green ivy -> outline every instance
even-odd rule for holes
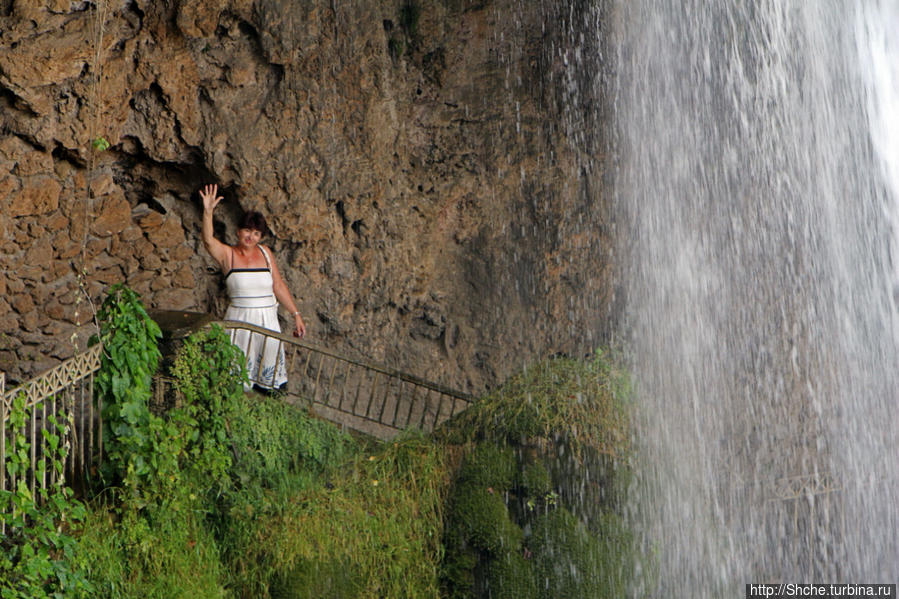
[[[92,140],[92,146],[96,151],[101,152],[105,151],[110,147],[110,143],[104,137],[100,136]]]
[[[141,482],[153,477],[174,476],[173,456],[180,452],[177,442],[164,421],[150,412],[151,379],[156,370],[160,356],[156,341],[162,336],[159,327],[148,315],[137,293],[121,284],[110,287],[109,293],[97,315],[100,326],[100,336],[104,349],[100,368],[95,381],[97,395],[102,401],[106,458],[104,465],[104,474],[108,480],[122,480],[132,492],[136,492]]]
[[[38,488],[36,498],[27,484],[26,475],[30,467],[29,455],[32,448],[24,433],[26,421],[31,418],[22,393],[13,400],[7,424],[7,439],[5,467],[10,480],[17,482],[13,490],[0,490],[0,521],[7,532],[0,542],[0,596],[4,599],[21,599],[89,596],[92,589],[83,572],[74,565],[76,540],[69,534],[77,529],[86,512],[83,504],[72,497],[72,491],[62,483],[67,448],[63,441],[66,437],[68,424],[57,420],[52,413],[46,417],[51,428],[42,430],[44,454],[50,463],[49,472],[44,459],[37,462],[33,474],[35,479],[51,481],[47,488]],[[30,409],[36,410],[40,404]]]
[[[203,477],[209,477],[219,485],[226,485],[232,462],[229,448],[228,419],[234,410],[234,404],[243,394],[243,385],[247,380],[243,352],[232,343],[228,334],[218,324],[189,336],[179,351],[172,367],[176,390],[180,393],[180,406],[170,412],[170,419],[178,425],[184,436],[184,456],[187,460],[186,466]]]

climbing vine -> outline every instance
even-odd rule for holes
[[[43,438],[42,450],[47,459],[38,461],[32,474],[33,480],[50,481],[48,485],[36,485],[35,491],[28,485],[31,445],[24,433],[26,422],[40,405],[27,409],[24,394],[19,394],[13,401],[7,424],[5,469],[9,480],[15,483],[11,490],[0,490],[0,523],[5,531],[0,544],[0,596],[4,599],[28,599],[54,597],[87,597],[92,589],[83,572],[75,564],[75,540],[72,534],[77,531],[85,513],[84,505],[72,497],[72,490],[63,485],[63,470],[68,448],[63,441],[67,436],[68,421],[61,422],[51,413],[46,416],[50,426],[42,430]]]
[[[94,214],[94,201],[91,185],[96,168],[98,153],[106,151],[111,145],[107,139],[98,132],[102,102],[101,84],[104,59],[103,54],[103,46],[106,29],[106,21],[109,15],[109,5],[107,0],[97,0],[93,4],[93,12],[90,23],[91,39],[93,54],[91,59],[90,78],[86,100],[87,108],[85,126],[87,130],[89,146],[87,153],[87,174],[84,184],[84,204],[82,212],[80,251],[77,265],[73,259],[73,266],[77,273],[77,282],[80,295],[76,298],[74,315],[78,325],[85,324],[81,317],[82,303],[85,299],[88,309],[95,325],[99,329],[96,310],[86,283],[87,263],[86,253],[91,219]],[[70,340],[73,346],[78,347],[78,332],[74,331]]]
[[[165,411],[151,409],[151,382],[160,358],[157,341],[161,334],[159,327],[148,315],[137,293],[119,284],[112,287],[98,314],[104,351],[96,385],[102,404],[106,445],[106,483],[121,483],[138,505],[163,505],[179,499],[181,490],[188,486],[187,478],[204,481],[205,489],[221,489],[228,486],[232,460],[228,438],[228,418],[235,400],[242,396],[246,375],[242,353],[219,326],[196,333],[186,340],[172,366],[177,401],[175,406]]]
[[[171,417],[185,432],[186,443],[184,448],[188,467],[204,477],[211,477],[212,481],[219,486],[227,485],[227,479],[231,466],[231,455],[228,450],[228,418],[233,411],[234,404],[243,394],[243,385],[247,378],[244,362],[244,355],[238,347],[232,344],[229,336],[220,326],[215,325],[190,336],[179,351],[172,367],[176,390],[180,393],[180,406],[171,412]]]
[[[159,452],[167,444],[161,437],[165,423],[150,411],[151,379],[157,368],[160,354],[156,344],[161,332],[158,326],[148,315],[137,293],[122,284],[112,286],[99,312],[100,336],[104,349],[100,369],[95,382],[98,396],[102,401],[102,412],[106,455],[105,474],[108,479],[121,478],[132,490],[151,475],[172,469],[169,452]]]

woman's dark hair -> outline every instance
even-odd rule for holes
[[[244,213],[238,223],[238,229],[249,229],[259,231],[263,236],[267,235],[269,231],[265,217],[260,212],[254,211],[249,211]]]

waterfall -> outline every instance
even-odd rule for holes
[[[899,47],[894,39],[899,13],[890,2],[849,3],[838,0],[680,1],[614,0],[613,180],[626,307],[623,328],[632,351],[640,406],[638,495],[633,514],[648,556],[647,593],[734,596],[751,582],[894,582],[899,560],[897,482],[897,311],[893,291],[899,272],[896,241],[899,189]]]

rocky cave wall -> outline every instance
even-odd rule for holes
[[[241,209],[258,209],[268,217],[273,233],[268,240],[309,327],[309,341],[355,355],[361,355],[460,389],[481,392],[531,360],[557,352],[583,352],[600,342],[612,305],[609,218],[596,183],[602,176],[601,140],[584,138],[582,113],[597,119],[601,98],[573,94],[572,79],[594,76],[587,68],[572,73],[577,13],[567,1],[522,3],[511,0],[360,0],[350,3],[298,0],[120,1],[0,0],[0,368],[13,380],[32,375],[83,349],[94,330],[90,317],[109,284],[125,280],[151,308],[223,312],[226,303],[221,276],[200,243],[201,206],[195,190],[209,181],[221,184],[226,199],[216,211],[218,237],[234,242],[234,222]]]

